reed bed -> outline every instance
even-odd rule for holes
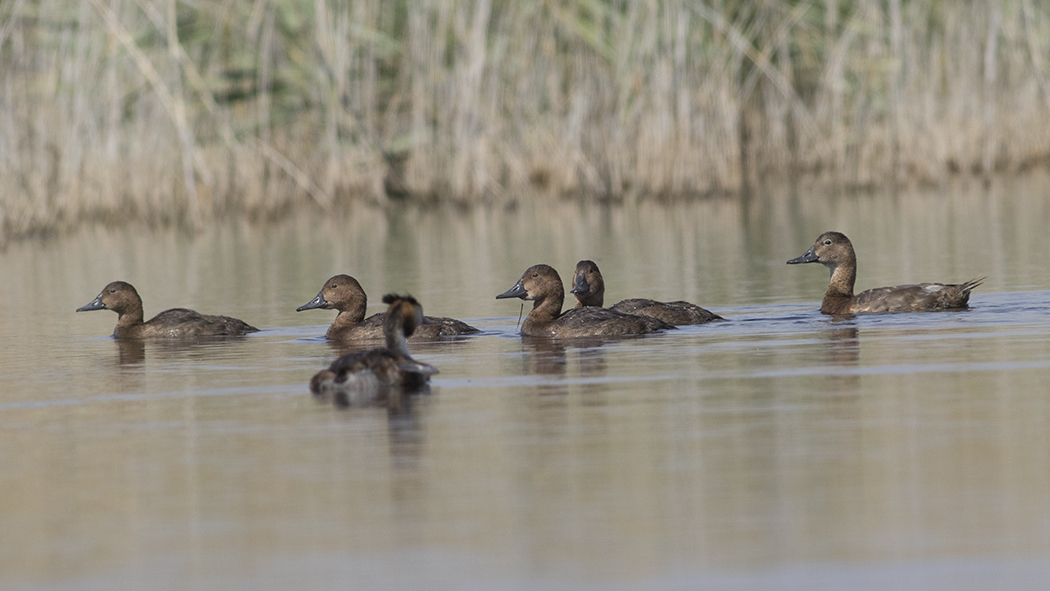
[[[708,0],[184,0],[9,0],[0,4],[0,241],[93,222],[201,225],[220,216],[277,217],[295,208],[331,209],[353,201],[415,200],[466,203],[503,203],[527,197],[621,200],[754,192],[766,184],[794,178],[846,187],[941,181],[952,175],[988,175],[1042,166],[1050,152],[1050,6],[1028,0],[942,2],[938,0]]]

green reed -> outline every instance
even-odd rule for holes
[[[86,221],[200,225],[217,216],[277,217],[299,207],[328,209],[353,200],[413,199],[470,203],[510,201],[525,195],[616,200],[750,192],[788,178],[853,187],[943,180],[954,174],[987,175],[1041,165],[1050,153],[1050,71],[1050,10],[1044,3],[1022,0],[947,2],[943,0],[707,0],[200,0],[8,0],[0,4],[0,240],[73,226]]]

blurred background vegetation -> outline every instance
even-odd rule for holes
[[[302,207],[329,210],[356,201],[383,203],[392,199],[469,204],[510,202],[521,198],[623,200],[752,193],[787,180],[849,188],[942,181],[953,175],[990,176],[1044,166],[1050,153],[1050,5],[1030,0],[253,0],[2,0],[0,9],[0,240],[49,232],[91,221],[199,225],[217,217],[275,218]]]

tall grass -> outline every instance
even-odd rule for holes
[[[1050,153],[1050,7],[1028,0],[945,2],[941,0],[254,0],[8,0],[0,4],[0,231],[9,238],[94,220],[114,223],[130,219],[197,226],[220,215],[278,216],[298,206],[327,209],[352,200],[420,199],[471,203],[508,201],[527,195],[613,199],[748,192],[791,177],[851,186],[940,181],[953,174],[987,175],[1042,164]]]

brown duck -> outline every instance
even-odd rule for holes
[[[367,297],[359,282],[349,275],[340,274],[328,279],[318,294],[313,300],[297,308],[297,311],[316,309],[335,309],[339,312],[325,334],[328,339],[345,342],[371,340],[377,340],[384,337],[384,313],[378,313],[366,319]],[[478,329],[458,320],[450,318],[424,316],[421,325],[415,328],[412,340],[420,340],[477,333]]]
[[[133,286],[125,281],[115,281],[108,284],[94,300],[76,310],[78,312],[108,309],[118,313],[118,320],[112,336],[121,339],[157,338],[191,338],[209,336],[222,336],[241,335],[259,330],[238,319],[219,315],[205,315],[186,308],[175,308],[163,311],[145,323],[141,298]]]
[[[718,320],[724,320],[724,318],[697,305],[684,301],[662,302],[644,298],[632,298],[623,300],[609,308],[612,310],[628,314],[653,317],[673,325],[689,325],[702,324]],[[604,279],[596,263],[590,260],[582,260],[577,263],[574,275],[573,288],[569,291],[576,296],[576,308],[591,306],[602,307],[604,300]]]
[[[529,268],[512,288],[496,297],[500,299],[517,297],[526,300],[533,300],[535,305],[520,328],[523,336],[561,338],[615,336],[644,334],[675,327],[656,318],[626,314],[601,307],[588,307],[574,308],[562,313],[562,306],[564,302],[564,286],[556,270],[547,265],[541,264]]]
[[[426,386],[431,375],[438,373],[437,369],[428,364],[414,360],[408,352],[406,339],[423,323],[422,307],[413,297],[388,294],[382,300],[390,306],[384,316],[383,329],[387,347],[373,349],[365,352],[348,354],[338,358],[328,368],[314,375],[310,382],[310,389],[316,395],[333,399],[336,404],[347,405],[363,402],[371,402],[384,397],[420,390]]]
[[[819,236],[813,246],[802,255],[786,262],[794,264],[819,262],[829,268],[831,273],[829,285],[821,304],[821,313],[832,315],[871,313],[929,311],[966,308],[971,291],[982,283],[984,277],[976,278],[959,284],[924,283],[874,288],[857,294],[853,293],[857,270],[856,256],[851,242],[844,234],[837,232],[826,232]]]

